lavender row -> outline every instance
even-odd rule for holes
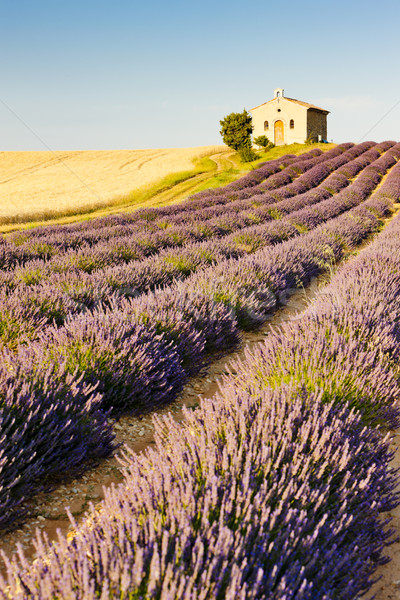
[[[185,424],[176,424],[171,417],[156,420],[156,448],[139,455],[126,451],[124,484],[108,489],[100,511],[92,509],[85,524],[75,527],[74,539],[62,538],[51,546],[39,535],[38,558],[31,567],[22,559],[8,565],[8,581],[0,583],[2,599],[91,599],[102,597],[199,600],[203,598],[294,600],[352,600],[368,590],[376,565],[385,562],[383,551],[394,535],[380,513],[393,509],[400,500],[393,491],[399,476],[388,466],[393,454],[383,427],[400,425],[397,367],[400,345],[399,327],[400,307],[400,221],[398,217],[368,250],[345,266],[306,314],[268,337],[264,346],[233,366],[234,372],[226,378],[221,393],[204,401],[196,411],[185,410]],[[350,219],[346,214],[337,220],[338,224]]]
[[[0,499],[3,509],[0,518],[3,528],[19,517],[25,499],[47,484],[50,475],[62,477],[64,472],[78,471],[111,452],[113,447],[109,417],[128,411],[138,413],[153,409],[176,398],[191,372],[200,370],[215,354],[234,348],[239,343],[239,328],[257,327],[276,307],[287,290],[307,283],[310,278],[343,254],[344,248],[357,242],[377,227],[378,219],[369,210],[359,207],[306,235],[255,255],[216,272],[194,274],[188,281],[134,300],[116,298],[110,309],[99,309],[70,321],[60,328],[46,328],[36,342],[13,353],[3,350],[0,370],[2,397],[2,421],[5,425],[0,451],[2,457]],[[375,208],[371,198],[370,207]]]
[[[14,277],[10,274],[3,274],[3,284],[0,317],[1,339],[11,349],[21,342],[35,339],[40,331],[54,320],[59,327],[68,316],[91,310],[100,303],[109,303],[114,293],[124,296],[136,296],[160,286],[169,286],[176,280],[182,280],[210,265],[221,265],[219,269],[226,270],[232,260],[298,235],[300,231],[308,230],[358,204],[371,192],[394,159],[384,155],[361,173],[357,180],[340,193],[321,201],[312,208],[307,207],[287,215],[280,220],[253,227],[225,239],[186,247],[185,249],[160,253],[158,257],[124,266],[105,269],[86,276],[80,273],[52,274],[49,282],[45,281],[42,265],[36,263],[15,272]],[[304,204],[311,204],[311,198],[299,198],[293,202],[294,209]],[[19,277],[23,278],[24,283],[16,284],[15,279]],[[387,179],[397,178],[396,169]],[[318,201],[318,193],[313,198]]]

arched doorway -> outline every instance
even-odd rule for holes
[[[284,126],[283,121],[279,120],[275,122],[274,129],[274,144],[277,145],[283,145],[284,143]]]

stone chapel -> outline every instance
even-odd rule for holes
[[[295,143],[303,143],[308,139],[314,141],[327,141],[327,117],[329,111],[299,100],[285,97],[283,88],[275,88],[273,99],[250,110],[253,124],[253,139],[263,134],[276,145],[281,145]]]

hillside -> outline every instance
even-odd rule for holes
[[[207,187],[220,187],[252,169],[257,163],[240,164],[234,152],[224,145],[169,149],[99,151],[41,152],[0,152],[0,226],[4,232],[18,224],[56,219],[66,221],[76,220],[76,214],[81,219],[89,215],[93,217],[147,205],[160,205],[179,201],[191,194]],[[310,146],[296,144],[275,149],[259,156],[263,160],[270,160],[286,153],[298,154],[308,150]],[[321,149],[327,150],[334,145],[324,144]]]

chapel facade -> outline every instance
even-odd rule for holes
[[[284,96],[284,88],[275,88],[273,99],[250,110],[253,124],[253,139],[264,134],[274,145],[281,145],[295,143],[303,143],[307,140],[318,141],[327,141],[327,119],[328,111],[308,103]]]

